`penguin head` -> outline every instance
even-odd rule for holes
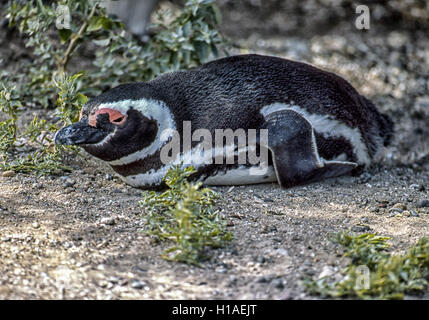
[[[71,145],[78,145],[94,156],[105,161],[115,161],[134,154],[155,143],[158,137],[161,127],[165,127],[166,117],[172,116],[163,114],[170,111],[163,101],[159,99],[159,95],[146,83],[134,83],[122,85],[107,91],[87,102],[81,112],[79,121],[58,131],[54,139],[56,144]]]

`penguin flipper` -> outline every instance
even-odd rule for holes
[[[342,161],[327,161],[319,157],[319,155],[313,128],[310,122],[297,112],[293,110],[281,110],[265,115],[265,122],[262,128],[268,129],[268,149],[272,152],[274,166],[278,182],[283,188],[287,188],[308,183],[339,176],[350,173],[353,169],[357,167],[357,163]]]

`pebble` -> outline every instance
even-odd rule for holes
[[[256,260],[258,263],[262,264],[267,261],[267,258],[262,255],[259,255]]]
[[[220,267],[216,268],[215,272],[218,273],[224,274],[227,273],[227,269],[223,267]]]
[[[388,204],[387,202],[381,202],[383,203],[379,203],[378,206],[380,208],[386,208]]]
[[[356,225],[351,228],[351,231],[356,232],[366,232],[370,230],[370,227],[366,225]]]
[[[258,278],[257,281],[259,283],[266,283],[271,281],[272,279],[272,277],[268,276],[262,276]]]
[[[330,266],[324,266],[323,269],[318,278],[320,279],[325,277],[329,277],[333,275],[335,272],[334,268]]]
[[[397,208],[390,208],[388,212],[390,213],[399,214],[403,213],[404,210]]]
[[[70,188],[74,186],[76,182],[75,181],[75,180],[68,178],[67,178],[62,185],[65,188]]]
[[[391,211],[388,216],[389,217],[402,216],[402,210],[401,212],[395,211]]]
[[[32,226],[34,229],[38,229],[40,226],[40,224],[36,222],[35,221],[32,225]]]
[[[63,246],[65,247],[63,248],[69,249],[73,247],[73,243],[72,245],[71,243],[66,241],[67,242],[64,242]]]
[[[273,225],[263,225],[262,230],[261,228],[261,233],[277,232],[275,231],[277,231],[277,227]]]
[[[420,191],[425,191],[425,186],[421,184],[412,184],[408,187],[411,189],[417,190]]]
[[[405,204],[401,203],[397,203],[391,207],[393,208],[391,209],[397,209],[406,210],[407,208],[407,206]]]
[[[2,174],[3,177],[11,177],[15,176],[15,172],[12,170],[7,170],[9,171],[4,171]]]
[[[425,199],[421,201],[420,201],[417,206],[417,207],[421,208],[425,207],[429,207],[429,199]]]
[[[111,217],[105,217],[100,220],[101,225],[102,224],[109,225],[114,225],[116,223],[115,218]]]
[[[109,282],[115,284],[119,283],[119,279],[120,280],[118,277],[114,276],[110,276],[107,280]]]
[[[271,282],[272,284],[275,288],[282,289],[284,288],[284,284],[282,279],[275,279]]]
[[[138,290],[145,288],[143,287],[147,286],[146,282],[134,279],[134,280],[131,281],[131,287],[135,289],[140,289]]]
[[[412,210],[414,209],[410,210],[410,212],[411,216],[415,217],[419,217],[419,215],[416,210]]]

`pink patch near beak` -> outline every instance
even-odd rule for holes
[[[123,124],[126,120],[127,116],[116,110],[108,108],[104,108],[97,110],[95,113],[90,115],[89,118],[88,124],[91,126],[96,127],[97,117],[100,114],[105,114],[105,113],[109,114],[109,121],[114,124],[117,125]]]

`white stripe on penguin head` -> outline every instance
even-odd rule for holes
[[[136,110],[142,113],[142,115],[157,122],[158,128],[157,135],[153,143],[143,149],[123,157],[119,159],[107,162],[111,165],[126,165],[154,154],[166,143],[160,139],[161,133],[168,129],[175,129],[176,127],[173,116],[168,107],[165,103],[159,100],[150,99],[132,100],[129,99],[116,102],[100,104],[97,108],[99,110],[103,108],[108,108],[116,110],[124,114],[132,107]]]

